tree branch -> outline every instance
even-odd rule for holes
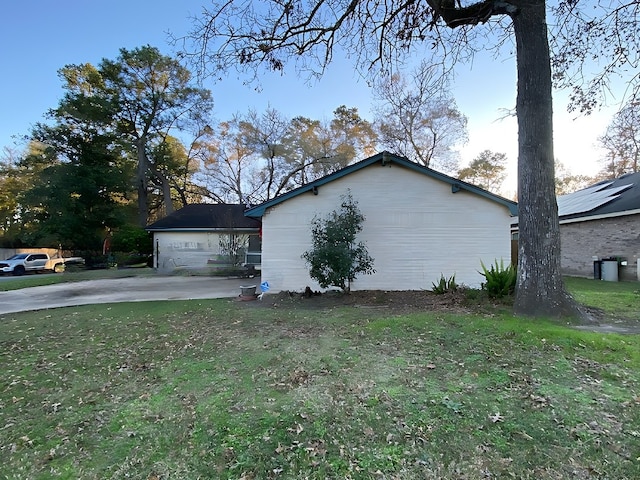
[[[507,15],[511,16],[517,13],[518,9],[515,5],[503,1],[487,0],[464,7],[456,6],[455,0],[427,0],[428,4],[432,7],[435,13],[433,20],[434,24],[441,18],[449,28],[454,28],[466,25],[476,25],[480,23],[486,23],[493,15]]]

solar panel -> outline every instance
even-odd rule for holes
[[[588,212],[608,203],[619,197],[622,192],[632,187],[634,184],[621,185],[623,186],[609,188],[613,181],[601,183],[557,198],[559,212],[559,216],[565,216]]]

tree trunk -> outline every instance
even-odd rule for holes
[[[151,163],[149,163],[148,167],[150,171],[160,183],[162,191],[162,196],[166,215],[169,215],[175,211],[173,201],[171,195],[171,186],[166,176]]]
[[[147,163],[144,138],[138,138],[135,143],[138,161],[137,164],[137,178],[136,178],[138,198],[138,213],[139,223],[142,228],[147,227],[148,217],[148,196]]]
[[[162,174],[160,174],[160,178],[162,185],[163,197],[166,215],[169,215],[175,211],[173,201],[171,195],[171,187],[169,182],[167,178]]]
[[[519,12],[512,16],[516,41],[518,90],[517,95],[518,142],[519,146],[518,167],[519,233],[518,276],[514,309],[516,313],[533,316],[575,316],[579,314],[577,305],[566,291],[561,274],[560,239],[558,212],[555,193],[554,169],[551,72],[544,0],[518,2]]]

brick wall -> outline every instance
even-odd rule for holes
[[[600,258],[612,256],[623,257],[627,262],[627,266],[621,266],[619,272],[619,280],[637,280],[637,262],[640,255],[640,214],[625,216],[565,224],[560,225],[561,237],[561,242],[562,269],[565,274],[578,276],[593,277],[593,256]]]

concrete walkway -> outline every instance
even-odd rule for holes
[[[189,277],[177,276],[142,276],[123,278],[94,280],[34,287],[24,289],[0,292],[0,315],[23,311],[91,304],[160,300],[231,298],[240,296],[240,286],[259,284],[259,279],[233,279],[198,276]]]

